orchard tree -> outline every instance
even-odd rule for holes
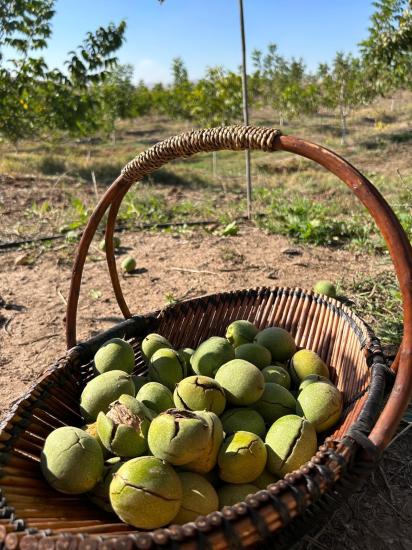
[[[132,111],[134,117],[138,117],[150,114],[153,108],[153,96],[151,91],[144,82],[143,80],[140,80],[137,85],[134,87],[132,99]]]
[[[339,110],[341,125],[341,143],[345,144],[348,131],[347,124],[347,119],[352,109],[369,102],[375,94],[374,89],[370,82],[365,81],[365,72],[360,60],[349,54],[338,52],[335,57],[330,68],[327,64],[319,64],[318,73],[319,84],[322,96],[322,101],[323,105],[330,108]]]
[[[173,118],[178,118],[186,120],[191,119],[191,111],[189,98],[193,87],[189,79],[188,72],[182,58],[178,57],[172,60],[172,74],[173,80],[172,85],[169,91],[167,103],[168,114]]]
[[[242,119],[242,85],[240,75],[231,71],[226,70],[222,67],[218,66],[207,69],[205,77],[196,83],[191,94],[191,115],[203,126],[209,126],[226,125],[235,123],[239,123]]]
[[[113,54],[121,46],[124,37],[125,23],[98,28],[94,33],[88,33],[85,40],[75,51],[69,52],[65,73],[57,69],[49,69],[44,59],[38,52],[46,47],[51,34],[51,21],[54,15],[54,0],[0,0],[0,102],[2,106],[0,117],[0,134],[16,146],[21,139],[33,137],[55,129],[67,130],[74,134],[81,134],[99,126],[99,120],[96,116],[99,112],[98,104],[90,92],[90,86],[104,80],[117,61]],[[8,54],[5,59],[5,48]]]
[[[242,83],[240,75],[231,71],[226,70],[222,67],[218,66],[207,69],[205,77],[197,82],[194,87],[190,96],[191,112],[193,118],[202,126],[210,127],[237,123],[241,123],[242,119]],[[212,155],[213,161],[213,175],[216,176],[217,168],[217,155],[214,151]]]
[[[117,119],[127,119],[132,118],[138,114],[134,112],[133,97],[135,93],[135,89],[132,82],[134,69],[132,65],[128,64],[124,65],[119,65],[112,70],[104,80],[95,87],[96,97],[102,103],[100,105],[103,129],[112,136],[113,142],[115,142],[115,127]]]
[[[371,24],[368,38],[360,43],[361,50],[365,64],[368,70],[368,78],[374,81],[377,91],[382,94],[400,87],[412,87],[412,0],[377,0],[374,4],[376,10],[371,17]]]
[[[315,80],[306,73],[306,68],[302,59],[294,59],[288,60],[279,55],[276,44],[271,43],[265,56],[260,50],[253,50],[252,55],[252,61],[255,71],[251,77],[251,88],[253,97],[257,104],[264,105],[271,105],[279,118],[279,123],[282,127],[285,117],[294,117],[304,114],[310,114],[317,111],[319,100],[319,91]]]

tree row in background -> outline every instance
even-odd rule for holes
[[[22,138],[47,137],[58,132],[88,136],[100,131],[115,138],[116,120],[132,119],[151,114],[190,121],[194,125],[208,126],[242,122],[242,88],[240,71],[232,71],[220,66],[208,68],[201,79],[194,81],[190,79],[183,60],[179,57],[172,61],[172,83],[148,86],[142,81],[134,83],[133,66],[119,65],[114,54],[124,41],[125,23],[100,28],[94,33],[89,33],[82,44],[68,55],[65,72],[49,68],[37,52],[46,46],[51,33],[51,20],[54,14],[52,0],[0,0],[0,101],[2,108],[0,115],[0,135],[16,145]],[[375,3],[376,11],[372,18],[368,37],[361,45],[361,57],[338,52],[331,64],[321,64],[315,72],[308,72],[303,59],[288,59],[280,55],[276,44],[269,44],[266,52],[252,51],[249,75],[249,100],[252,107],[270,109],[271,115],[281,126],[287,121],[303,115],[315,114],[322,109],[337,111],[340,115],[343,142],[348,131],[347,118],[351,111],[372,101],[375,97],[403,87],[412,87],[412,27],[411,0],[380,0]]]

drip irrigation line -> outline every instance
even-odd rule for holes
[[[220,224],[219,220],[201,220],[197,221],[175,222],[148,223],[137,225],[131,227],[127,226],[118,226],[114,229],[117,232],[131,231],[130,232],[153,228],[165,228],[179,226],[177,227],[188,226],[203,226],[216,224]],[[7,250],[17,248],[23,245],[54,240],[64,239],[66,234],[61,234],[36,237],[10,242],[0,243],[0,250]],[[237,219],[240,220],[247,219],[247,216],[241,216]]]

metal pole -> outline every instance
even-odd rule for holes
[[[244,123],[246,126],[249,124],[248,107],[247,82],[246,59],[245,29],[244,26],[243,0],[239,0],[240,20],[241,35],[242,55],[242,82],[243,104],[243,113]],[[246,184],[247,206],[247,215],[248,219],[251,219],[251,211],[252,189],[251,180],[250,157],[250,149],[245,150],[246,172]]]

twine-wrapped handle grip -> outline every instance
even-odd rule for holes
[[[106,229],[106,253],[111,279],[117,300],[125,318],[131,315],[123,296],[115,263],[113,245],[113,233],[117,215],[122,199],[133,183],[173,160],[200,152],[253,149],[267,151],[281,150],[294,153],[317,162],[346,183],[372,215],[386,241],[398,278],[403,299],[404,319],[404,337],[394,365],[397,375],[393,388],[386,405],[370,436],[373,443],[381,448],[385,448],[401,418],[412,394],[412,248],[402,227],[390,207],[375,187],[353,166],[337,154],[316,144],[291,136],[282,136],[277,129],[246,126],[229,126],[187,132],[162,141],[140,154],[124,167],[121,174],[104,194],[90,218],[80,241],[74,264],[66,314],[66,335],[68,348],[76,345],[76,315],[83,268],[90,244],[104,213],[110,207]]]

